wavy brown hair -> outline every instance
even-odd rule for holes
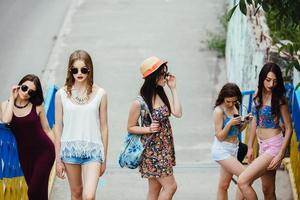
[[[92,60],[90,56],[86,51],[82,50],[76,50],[70,55],[68,64],[67,73],[67,77],[65,83],[66,88],[67,86],[67,93],[69,97],[72,95],[71,89],[74,84],[75,80],[72,73],[71,72],[74,62],[77,62],[75,61],[80,60],[84,62],[86,67],[90,70],[89,71],[87,78],[87,84],[88,82],[87,89],[87,95],[91,94],[92,93],[93,81],[93,64]]]
[[[223,103],[225,98],[237,97],[238,102],[241,103],[242,99],[242,95],[240,90],[238,86],[234,83],[226,83],[222,88],[218,96],[214,107],[216,107],[222,104]],[[239,111],[239,105],[237,104],[235,106]]]

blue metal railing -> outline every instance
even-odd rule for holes
[[[46,113],[50,128],[53,128],[54,123],[55,119],[55,95],[58,89],[57,88],[55,85],[51,85],[48,90],[47,95],[45,101],[45,107]]]
[[[294,127],[296,134],[298,143],[299,141],[300,143],[300,89],[299,89],[295,91],[294,92],[292,108],[293,108],[292,116],[294,123]],[[299,147],[299,152],[300,150],[300,145]]]
[[[250,90],[248,91],[243,91],[242,94],[242,98],[243,96],[242,100],[241,105],[244,105],[244,102],[246,101],[248,102],[247,111],[249,113],[251,112],[253,97],[255,91],[254,90]],[[248,95],[248,98],[245,100],[245,99]],[[241,107],[241,111],[243,110]]]

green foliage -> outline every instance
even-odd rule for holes
[[[273,9],[268,12],[266,12],[266,15],[267,23],[271,33],[271,37],[273,38],[273,41],[277,43],[278,41],[283,40],[287,40],[291,41],[295,44],[300,44],[300,26],[296,26],[292,23],[291,22],[281,23],[278,20],[278,16],[277,18],[279,11],[274,9]]]
[[[230,20],[238,5],[239,4],[236,5],[228,11],[227,15],[228,17],[227,18],[228,22]]]
[[[224,59],[225,55],[226,42],[226,38],[224,36],[215,34],[212,34],[210,39],[207,41],[207,45],[210,50],[215,50],[217,52],[218,56],[219,57],[223,57]]]
[[[228,22],[226,13],[225,10],[223,15],[218,17],[219,24],[222,26],[218,29],[218,33],[212,32],[209,31],[208,33],[209,39],[205,42],[207,42],[207,46],[210,50],[214,50],[217,52],[218,56],[224,58],[225,56],[226,42],[226,38]]]
[[[269,26],[274,44],[278,44],[281,46],[278,50],[278,53],[283,52],[287,56],[286,77],[293,68],[300,72],[300,62],[299,64],[300,56],[300,1],[298,0],[239,0],[241,1],[228,11],[228,20],[229,20],[239,4],[240,11],[245,15],[247,10],[246,4],[253,7],[255,11],[255,15],[261,8],[265,11],[268,25]],[[291,41],[286,44],[280,41]]]
[[[245,16],[247,13],[247,9],[245,0],[240,0],[239,5],[240,10]]]
[[[299,89],[300,87],[300,81],[295,88],[295,90]]]

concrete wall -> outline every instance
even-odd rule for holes
[[[300,72],[298,72],[294,67],[293,76],[293,83],[295,87],[300,81]]]
[[[240,11],[238,7],[230,20],[228,27],[226,49],[226,54],[227,76],[229,81],[237,83],[240,86],[241,90],[252,90],[256,88],[257,82],[258,74],[264,63],[266,58],[267,52],[267,48],[270,44],[270,41],[266,35],[268,35],[268,28],[261,24],[264,24],[264,17],[262,13],[258,13],[255,17],[249,12],[250,16],[244,16]],[[229,9],[235,5],[236,1],[229,0]]]

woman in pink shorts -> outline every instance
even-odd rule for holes
[[[261,177],[262,184],[262,188],[264,195],[264,199],[276,199],[275,190],[275,183],[276,169],[280,166],[281,162],[284,157],[292,132],[292,125],[287,101],[284,95],[285,91],[281,70],[275,63],[266,63],[260,71],[259,77],[258,90],[254,98],[253,115],[256,120],[252,120],[249,136],[247,156],[250,164],[240,175],[238,179],[238,185],[245,198],[253,200],[257,199],[256,193],[251,185],[254,180]],[[252,163],[253,157],[253,150],[252,146],[256,135],[257,137],[259,145],[259,156]],[[282,130],[279,124],[281,118],[284,123],[285,130]]]

